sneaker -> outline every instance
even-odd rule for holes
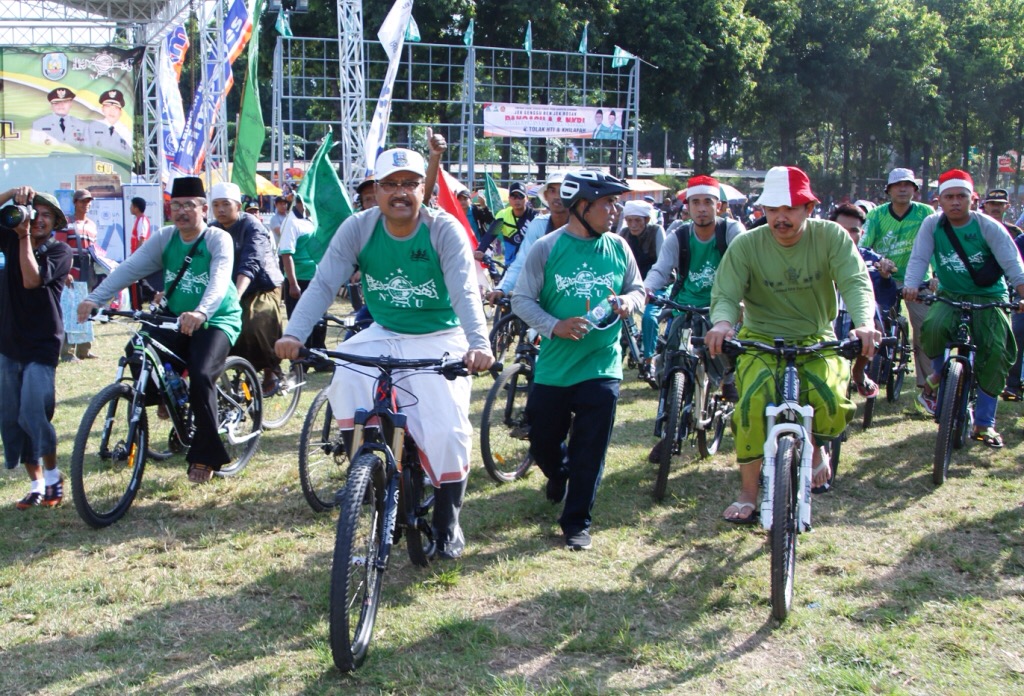
[[[737,403],[739,399],[738,391],[734,382],[724,382],[721,387],[722,398],[727,402],[732,403]]]
[[[546,497],[548,501],[554,504],[560,503],[564,500],[566,492],[568,479],[563,473],[559,475],[548,479],[546,486]]]
[[[923,390],[918,393],[916,401],[918,408],[923,411],[926,415],[934,417],[937,407],[937,400],[935,396],[926,394]]]
[[[62,475],[57,483],[45,487],[45,491],[43,495],[41,505],[48,507],[56,507],[62,504],[63,498],[63,488],[64,480]]]
[[[26,510],[32,507],[39,506],[43,500],[43,495],[37,492],[31,492],[15,504],[18,510]]]
[[[592,544],[591,537],[588,530],[584,529],[575,533],[565,535],[566,548],[571,551],[578,551],[589,550]]]

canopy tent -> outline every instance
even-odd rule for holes
[[[646,196],[650,196],[654,198],[656,203],[660,203],[664,197],[671,189],[651,179],[625,179],[626,183],[630,186],[630,191],[620,196],[620,200],[641,200]]]

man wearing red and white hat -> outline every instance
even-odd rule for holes
[[[942,211],[925,219],[917,236],[907,268],[904,298],[910,303],[917,299],[919,285],[930,262],[939,280],[939,293],[954,300],[981,303],[1006,300],[1008,295],[1007,280],[1015,288],[1019,297],[1024,297],[1024,267],[1013,240],[996,220],[972,210],[973,181],[966,171],[953,168],[939,177],[939,204]],[[1006,316],[1000,311],[977,311],[973,316],[972,337],[978,348],[975,359],[976,380],[980,389],[974,415],[972,438],[995,449],[1004,446],[1001,437],[994,427],[998,396],[1004,388],[1009,370],[1016,357],[1016,345]],[[927,378],[926,396],[933,399],[937,393],[946,343],[954,338],[960,311],[944,303],[933,303],[922,325],[922,349],[932,360],[932,374]],[[1018,311],[1024,311],[1024,300],[1020,300]]]
[[[869,274],[850,236],[835,222],[810,218],[817,202],[805,173],[796,167],[774,167],[766,174],[764,190],[758,202],[764,209],[769,223],[736,237],[718,268],[711,296],[711,329],[704,339],[712,357],[721,353],[723,339],[734,337],[733,325],[740,319],[740,301],[745,307],[739,338],[772,343],[777,336],[789,343],[810,343],[833,338],[832,322],[837,313],[836,286],[844,299],[854,327],[850,334],[862,339],[864,355],[870,358],[881,335],[874,325],[874,298]],[[755,522],[763,444],[766,437],[765,408],[774,398],[776,367],[754,355],[740,355],[735,363],[739,398],[733,421],[737,457],[741,471],[740,497],[724,511],[724,520],[735,523]],[[803,383],[824,385],[807,393],[808,402],[814,407],[813,435],[820,442],[840,435],[855,413],[855,405],[845,396],[850,376],[849,361],[833,355],[798,363]],[[814,452],[813,485],[823,490],[832,476],[829,463],[817,446]]]

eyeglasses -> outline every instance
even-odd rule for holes
[[[407,192],[412,192],[419,188],[423,184],[423,180],[418,180],[414,181],[391,182],[383,181],[377,182],[377,186],[384,192],[388,194],[395,193],[399,188]]]
[[[186,211],[190,212],[199,209],[200,205],[193,201],[187,201],[185,202],[171,202],[169,207],[172,212]]]

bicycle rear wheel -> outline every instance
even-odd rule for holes
[[[357,458],[352,467],[341,498],[331,576],[330,599],[330,643],[335,666],[342,671],[351,671],[362,663],[367,653],[379,604],[384,569],[378,563],[380,546],[384,541],[384,464],[375,454],[367,453]]]
[[[325,512],[337,506],[337,494],[344,486],[349,464],[348,449],[336,424],[325,388],[318,393],[311,404],[304,421],[299,442],[298,468],[301,487],[306,501],[315,512]]]
[[[686,375],[679,370],[672,375],[666,408],[667,415],[664,432],[664,438],[659,453],[658,471],[653,492],[654,499],[659,502],[664,499],[666,492],[673,454],[676,442],[680,440],[680,426],[686,382]]]
[[[933,463],[933,482],[936,486],[941,485],[945,482],[954,444],[954,440],[958,422],[957,412],[962,403],[963,381],[963,366],[958,362],[953,361],[949,364],[939,391],[940,400],[939,409],[939,429],[935,447]]]
[[[791,609],[794,590],[796,551],[796,536],[798,516],[796,495],[800,450],[792,434],[779,437],[774,480],[768,484],[773,486],[773,524],[770,532],[771,554],[771,600],[773,617],[780,621],[785,620]]]
[[[265,429],[275,429],[284,425],[295,413],[305,385],[305,373],[300,364],[293,364],[289,370],[279,382],[276,390],[270,394],[263,394],[263,417],[262,424]]]
[[[413,443],[407,443],[406,450],[409,457],[403,466],[399,509],[405,523],[404,529],[406,537],[408,553],[412,563],[420,567],[428,567],[430,558],[436,549],[436,542],[431,524],[430,516],[434,502],[434,489],[418,461],[418,451]]]
[[[900,314],[897,318],[897,326],[896,331],[897,343],[892,350],[892,362],[886,384],[886,396],[888,402],[893,403],[900,398],[905,375],[909,372],[909,362],[912,346],[909,335],[908,320]]]
[[[146,444],[148,431],[143,399],[128,384],[116,383],[107,386],[92,399],[83,417],[75,439],[71,461],[71,483],[75,508],[81,518],[92,527],[101,528],[117,522],[130,508],[141,484],[145,465]],[[135,408],[139,413],[137,422],[131,422]]]
[[[262,431],[262,395],[260,377],[249,362],[238,356],[229,356],[221,373],[215,381],[218,411],[218,431],[232,460],[215,473],[220,476],[225,477],[237,475],[243,470],[257,449]]]
[[[513,314],[508,313],[495,324],[490,335],[491,348],[496,362],[503,362],[507,353],[513,349],[521,327],[521,320]]]
[[[528,428],[525,410],[532,374],[532,369],[522,363],[516,363],[500,373],[487,395],[481,417],[481,456],[488,474],[499,483],[511,482],[526,475],[533,461],[529,453]]]
[[[879,352],[869,364],[865,371],[868,377],[876,384],[880,384],[880,375],[882,367],[882,363],[886,358]],[[863,430],[869,429],[873,419],[873,412],[877,396],[875,397],[866,398],[864,407],[863,422]]]

